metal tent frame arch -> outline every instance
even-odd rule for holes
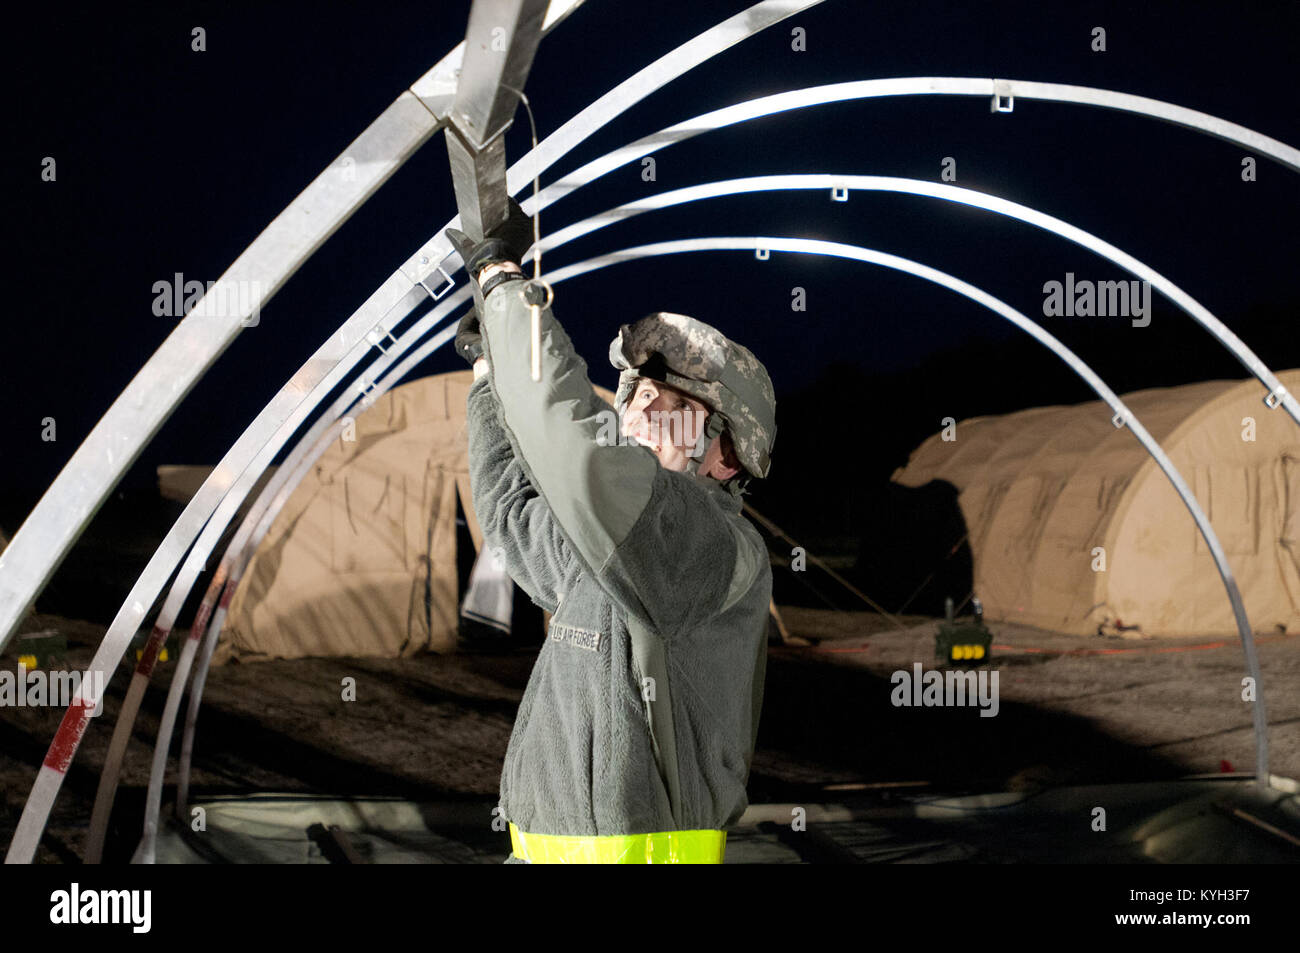
[[[0,642],[6,643],[23,612],[124,470],[197,379],[239,331],[239,315],[228,320],[206,313],[205,300],[171,335],[92,432],[15,537],[0,564]],[[365,332],[382,327],[381,339],[427,297],[429,284],[451,256],[440,232],[398,269],[273,399],[226,456],[177,524],[187,525],[162,545],[113,624],[135,628],[164,580],[148,595],[149,581],[170,560],[167,576],[240,475],[259,457],[273,431],[294,416],[304,420],[324,394],[303,400],[337,366],[346,374],[369,348],[360,346]],[[339,159],[363,156],[355,188],[339,186],[337,162],[324,172],[231,267],[217,285],[264,275],[265,296],[255,304],[259,309],[306,258],[441,124],[429,122],[429,105],[447,97],[450,72],[460,60],[462,44],[399,98]],[[740,13],[657,61],[583,111],[510,170],[512,192],[635,101],[733,43],[814,3],[764,2]],[[990,96],[1003,112],[1020,96],[1117,108],[1170,121],[1244,145],[1298,170],[1300,151],[1234,124],[1158,101],[1105,90],[1005,80],[914,78],[865,82],[897,85],[892,93],[876,86],[877,95],[945,94]],[[68,713],[32,792],[53,798],[97,699],[83,695]],[[45,819],[33,833],[26,810],[18,831],[31,841],[25,858],[16,834],[9,859],[30,859]],[[1267,399],[1271,408],[1282,404],[1298,421],[1296,401],[1274,379]],[[106,636],[95,662],[114,654],[116,640]],[[308,228],[306,213],[318,212]]]
[[[995,297],[944,272],[899,257],[851,245],[814,240],[782,238],[717,238],[682,240],[626,249],[563,268],[549,275],[553,284],[614,263],[659,255],[712,250],[782,251],[829,255],[890,267],[929,280],[974,300],[1020,327],[1059,356],[1097,392],[1113,411],[1112,424],[1129,427],[1170,480],[1210,548],[1231,603],[1247,655],[1247,668],[1262,690],[1262,682],[1244,604],[1220,543],[1189,487],[1168,456],[1127,407],[1087,364],[1037,324]],[[326,414],[318,422],[329,426],[314,442],[308,434],[286,460],[282,471],[289,476],[276,487],[268,486],[262,496],[268,501],[263,512],[261,501],[249,514],[221,563],[232,567],[222,599],[223,610],[249,557],[300,479],[332,440],[341,425],[341,417],[328,422]],[[140,856],[150,859],[160,811],[163,775],[176,714],[193,652],[188,650],[174,674],[156,744],[147,801],[145,833]],[[187,788],[188,754],[192,749],[194,727],[207,668],[225,616],[220,609],[203,635],[199,667],[196,671],[182,747],[181,786]],[[453,331],[448,327],[418,349],[375,384],[373,393],[384,393],[430,353],[450,339]],[[1261,691],[1256,696],[1257,763],[1259,772],[1267,778],[1266,712]],[[802,188],[823,188],[825,176],[803,176]],[[464,289],[435,310],[453,310],[465,297]],[[583,227],[618,218],[615,210],[580,223]],[[199,627],[191,631],[191,640],[198,641]],[[398,344],[416,336],[413,328]],[[183,810],[185,796],[178,797],[178,808]],[[678,190],[678,201],[688,201],[680,195],[691,189]],[[256,521],[256,531],[244,531]],[[575,232],[584,233],[589,229],[574,227]],[[558,234],[553,244],[563,243]]]
[[[890,191],[955,202],[1009,216],[1052,232],[1091,250],[1152,283],[1213,333],[1237,340],[1218,319],[1181,289],[1153,269],[1098,237],[1049,215],[1004,199],[960,187],[894,177],[816,174],[763,176],[690,186],[636,200],[555,232],[542,243],[543,251],[550,250],[605,226],[643,212],[719,196],[782,189],[842,189],[862,191]],[[464,300],[466,289],[462,289],[399,338],[388,348],[380,348],[381,355],[363,376],[366,380],[375,380],[379,365],[389,364],[392,355],[400,354],[424,333],[445,311]],[[195,625],[201,628],[216,597],[222,590],[222,583],[227,594],[223,602],[232,594],[247,555],[236,550],[234,556],[223,557],[217,578],[210,587]],[[317,424],[286,459],[283,472],[298,472],[293,462],[336,411],[332,409],[318,420]],[[113,763],[106,768],[97,805],[111,804],[117,764]],[[168,605],[180,606],[187,597],[193,577],[183,572],[176,584],[181,590],[169,596]],[[197,693],[192,698],[182,752],[192,749],[192,726],[197,710]],[[1259,685],[1257,658],[1252,640],[1245,639],[1247,667]],[[97,811],[98,824],[92,822],[92,832],[101,831],[107,821],[106,806]],[[174,677],[174,683],[188,672],[190,661],[184,654]],[[363,394],[382,393],[386,387],[364,384],[360,389]],[[217,537],[226,525],[219,512],[213,517]],[[202,538],[194,551],[206,559],[211,546],[204,546]],[[280,488],[275,484],[268,484],[262,494],[267,499]],[[166,760],[155,764],[151,777],[160,777]],[[131,726],[127,724],[119,729],[122,748]],[[208,658],[215,645],[215,641],[205,641],[204,655]],[[212,618],[212,626],[219,631],[224,614]],[[201,684],[206,672],[202,662],[195,683]],[[296,481],[292,479],[280,497],[285,500]],[[237,506],[239,501],[223,501],[222,509]],[[260,537],[254,532],[248,546],[255,547]],[[254,480],[261,475],[261,469],[244,478]],[[212,535],[214,527],[211,522],[203,536]],[[243,527],[235,539],[247,539]],[[260,503],[250,513],[249,520],[260,510]],[[1266,720],[1261,716],[1256,723],[1266,725]],[[171,628],[169,621],[161,637]],[[234,567],[226,575],[227,565]],[[165,611],[162,618],[171,618]]]

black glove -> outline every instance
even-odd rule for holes
[[[484,352],[477,308],[471,308],[460,320],[454,342],[455,349],[472,367]]]
[[[476,278],[479,270],[490,264],[507,261],[519,264],[533,243],[533,222],[514,199],[510,198],[508,202],[508,216],[505,221],[489,231],[488,236],[481,242],[476,242],[462,231],[449,228],[445,233],[465,263],[466,273],[472,278]]]

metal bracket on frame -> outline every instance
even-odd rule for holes
[[[1122,411],[1118,411],[1111,417],[1111,422],[1114,427],[1118,429],[1123,428],[1127,422],[1125,416]]]
[[[383,354],[387,355],[388,349],[384,346],[383,342],[385,338],[389,339],[394,345],[399,343],[390,330],[383,327],[383,325],[377,325],[366,334],[366,340]]]
[[[435,266],[435,270],[442,275],[447,284],[438,290],[431,288],[427,281],[428,276],[420,279],[420,283],[429,293],[434,300],[438,300],[445,295],[455,287],[455,279],[442,268],[442,262]],[[427,257],[421,257],[421,265],[427,265],[428,261]],[[442,259],[445,263],[446,258]]]
[[[1281,404],[1288,392],[1284,385],[1279,384],[1277,387],[1269,392],[1264,399],[1265,405],[1270,409],[1276,409]]]
[[[759,260],[768,260],[770,256],[770,250],[765,248],[755,248],[755,257]]]
[[[1014,100],[1009,81],[993,79],[993,94],[990,104],[990,112],[1011,113],[1014,109]]]
[[[841,184],[833,186],[831,192],[831,200],[838,202],[847,202],[849,198],[849,191],[847,186]]]
[[[374,382],[361,378],[358,383],[357,389],[360,395],[360,403],[365,406],[368,407],[373,405],[374,397],[371,396],[376,386]]]

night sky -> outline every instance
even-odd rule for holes
[[[6,149],[11,308],[0,389],[5,408],[0,523],[11,534],[89,431],[177,321],[152,314],[154,281],[218,278],[253,238],[399,94],[463,37],[470,2],[287,5],[182,3],[153,7],[34,5],[8,35],[10,147]],[[1151,119],[1089,107],[1019,100],[1012,115],[992,114],[983,97],[900,97],[794,111],[698,137],[657,154],[655,183],[631,164],[556,204],[542,217],[545,232],[650,193],[742,175],[808,172],[897,175],[938,182],[944,156],[956,159],[957,184],[1050,212],[1115,244],[1174,280],[1232,328],[1274,370],[1300,366],[1297,215],[1300,175],[1260,155],[1254,182],[1241,181],[1242,147]],[[847,261],[733,252],[655,258],[611,267],[558,286],[555,309],[601,385],[615,382],[604,355],[617,326],[657,309],[686,312],[716,325],[764,359],[777,386],[779,426],[771,479],[752,498],[775,519],[812,540],[870,539],[889,495],[888,476],[942,419],[1092,399],[1092,392],[1050,353],[983,307],[913,277]],[[1295,70],[1300,54],[1297,3],[991,4],[830,0],[752,37],[641,102],[550,169],[542,185],[616,147],[694,115],[761,95],[825,83],[898,76],[992,76],[1110,88],[1194,108],[1300,146]],[[623,247],[688,236],[772,234],[846,241],[915,259],[976,284],[1039,320],[1121,392],[1247,373],[1206,331],[1156,296],[1151,327],[1134,329],[1127,318],[1041,317],[1044,281],[1128,277],[1091,253],[1023,223],[933,199],[861,192],[838,204],[822,191],[739,196],[638,216],[553,252],[547,269]],[[159,463],[215,463],[277,389],[398,264],[456,213],[442,135],[428,142],[292,279],[187,397],[125,478],[121,489],[150,488]],[[542,138],[620,80],[748,3],[647,3],[590,0],[541,44],[527,87]],[[527,120],[521,110],[506,142],[510,162],[527,152]],[[446,348],[417,370],[416,376],[463,367]],[[43,157],[57,159],[57,182],[40,181]],[[791,312],[792,287],[806,288],[807,311]],[[206,29],[206,52],[190,50],[192,27]],[[42,418],[56,418],[57,441],[41,441]],[[792,28],[806,29],[806,51],[791,50]],[[1095,26],[1106,29],[1106,52],[1090,49]]]

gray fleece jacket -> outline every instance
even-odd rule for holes
[[[762,701],[771,577],[765,545],[741,512],[741,500],[714,480],[662,469],[652,451],[637,445],[609,445],[613,409],[593,391],[582,360],[548,308],[543,311],[542,381],[530,380],[529,312],[520,295],[523,281],[508,281],[495,287],[486,300],[481,323],[490,373],[472,384],[467,411],[472,502],[488,546],[498,549],[511,576],[552,617],[547,639],[533,667],[509,742],[500,789],[502,814],[526,833],[571,835],[606,835],[727,828],[748,806],[745,790]]]

